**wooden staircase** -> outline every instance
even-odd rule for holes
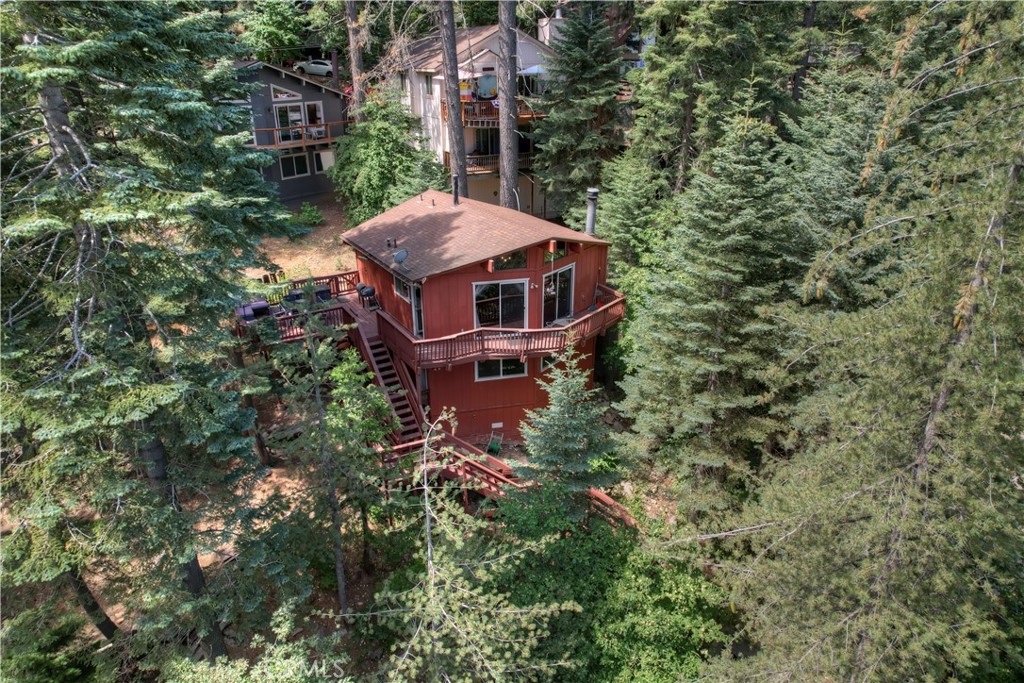
[[[392,443],[398,444],[414,441],[422,437],[420,417],[408,399],[407,393],[404,389],[390,354],[380,338],[367,339],[369,360],[380,386],[385,390],[399,424],[398,428],[391,436]]]

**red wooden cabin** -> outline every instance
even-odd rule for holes
[[[344,240],[356,250],[359,282],[374,287],[378,309],[374,313],[378,336],[410,382],[410,399],[438,414],[443,407],[455,408],[460,435],[471,438],[499,432],[512,439],[519,438],[519,424],[527,410],[543,406],[546,397],[537,382],[550,358],[571,339],[586,357],[583,366],[593,371],[596,338],[622,319],[625,309],[623,296],[606,286],[608,242],[511,209],[463,198],[456,205],[451,195],[429,190],[345,233]]]

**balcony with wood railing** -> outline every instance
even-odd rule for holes
[[[460,117],[464,127],[475,128],[498,128],[499,115],[500,111],[496,100],[478,100],[480,101],[460,102]],[[537,109],[533,100],[522,97],[516,97],[517,112],[517,122],[522,123],[544,118],[545,114]],[[443,121],[447,121],[448,113],[447,101],[441,99],[441,113]]]
[[[622,320],[625,314],[625,297],[609,287],[599,285],[597,301],[593,306],[577,314],[562,325],[533,329],[503,328],[487,327],[438,338],[416,339],[400,323],[383,311],[378,311],[378,327],[381,338],[397,358],[416,368],[436,368],[486,360],[536,357],[556,354],[564,350],[569,342],[578,343],[603,333]]]
[[[494,154],[483,155],[475,154],[467,155],[467,175],[475,175],[493,173],[498,173],[500,170],[500,155]],[[520,153],[518,156],[518,170],[524,170],[531,168],[534,156],[532,152]],[[451,153],[446,151],[443,155],[443,161],[446,168],[451,169]]]
[[[254,147],[273,149],[286,149],[319,144],[330,144],[344,134],[345,126],[351,122],[343,120],[285,127],[271,128],[254,128]]]

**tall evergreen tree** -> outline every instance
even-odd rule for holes
[[[52,572],[88,567],[103,572],[109,596],[134,616],[139,648],[200,634],[213,656],[225,652],[218,624],[237,613],[231,598],[206,577],[197,556],[226,544],[241,506],[233,494],[242,487],[252,444],[241,435],[252,419],[226,387],[233,376],[221,363],[229,318],[240,290],[234,279],[239,268],[254,263],[254,247],[261,232],[283,229],[287,214],[274,202],[258,168],[269,159],[246,147],[248,115],[233,102],[246,97],[230,62],[235,50],[228,29],[233,18],[201,3],[18,3],[3,6],[2,207],[5,225],[2,293],[5,412],[4,506],[18,523],[4,545],[5,565],[24,581],[36,581]],[[57,519],[70,524],[67,546],[43,542]],[[200,519],[217,520],[200,533],[194,525]]]
[[[518,470],[520,475],[556,488],[564,504],[567,517],[575,522],[587,514],[590,506],[589,489],[609,486],[617,480],[610,429],[602,422],[603,411],[594,400],[598,390],[589,387],[590,373],[580,367],[580,354],[569,344],[566,350],[554,358],[545,379],[537,379],[547,396],[547,407],[527,412],[521,431],[529,456],[529,462]]]
[[[308,29],[308,21],[305,13],[294,0],[261,0],[257,2],[245,2],[242,18],[243,30],[239,37],[239,43],[256,58],[274,64],[281,64],[290,59],[300,58],[306,39]]]
[[[440,36],[442,47],[443,95],[448,114],[446,129],[448,136],[451,164],[451,172],[459,178],[459,194],[464,197],[468,197],[467,161],[464,130],[461,113],[461,105],[458,69],[458,52],[456,46],[456,35],[454,3],[450,0],[443,0],[439,3],[440,25]]]
[[[762,459],[773,452],[781,426],[759,402],[764,389],[762,375],[777,357],[783,330],[762,307],[770,307],[787,297],[786,280],[794,275],[794,233],[785,204],[779,200],[784,188],[771,147],[776,138],[771,128],[753,117],[749,99],[727,123],[721,145],[709,153],[708,172],[697,174],[681,200],[663,272],[654,276],[649,299],[641,304],[634,330],[631,375],[622,382],[626,395],[620,406],[633,421],[633,433],[626,440],[634,454],[642,458],[654,453],[656,461],[676,473],[683,485],[683,507],[693,514],[734,506]]]
[[[587,187],[600,186],[602,163],[616,154],[622,145],[622,108],[617,99],[620,82],[619,77],[621,50],[615,47],[612,34],[604,15],[604,3],[585,3],[576,7],[569,15],[551,46],[556,54],[550,59],[547,86],[539,104],[546,117],[536,124],[534,134],[538,149],[535,167],[544,184],[550,202],[564,211],[582,204]]]
[[[879,281],[877,302],[861,310],[815,316],[805,325],[806,349],[818,352],[817,391],[803,403],[793,422],[806,436],[810,445],[778,470],[746,514],[745,533],[732,537],[744,558],[735,577],[736,598],[750,618],[750,636],[760,643],[760,656],[724,663],[717,675],[729,681],[756,673],[768,680],[1017,680],[1021,677],[1022,494],[1024,387],[1021,368],[1022,288],[1021,210],[1024,115],[1019,104],[1024,17],[1018,4],[936,3],[927,7],[885,8],[907,14],[887,37],[889,78],[899,87],[888,97],[875,147],[893,157],[891,173],[870,159],[863,176],[883,175],[860,232],[840,236],[819,257],[811,279],[826,269],[856,271],[865,250],[888,249],[899,262]]]
[[[791,29],[799,23],[802,13],[798,3],[737,3],[718,0],[710,2],[678,2],[674,0],[655,0],[641,15],[642,34],[654,36],[656,41],[644,51],[644,68],[636,73],[633,100],[636,107],[635,123],[630,134],[631,145],[642,158],[658,164],[675,193],[683,191],[696,158],[716,145],[725,124],[722,114],[728,103],[753,82],[756,101],[768,104],[763,114],[771,119],[791,103],[785,84],[793,68],[787,63],[793,40]]]
[[[421,477],[422,531],[416,549],[416,558],[404,575],[394,577],[410,586],[403,590],[397,580],[377,595],[382,622],[397,636],[385,671],[389,681],[426,680],[501,681],[519,679],[533,680],[549,678],[562,661],[549,661],[536,656],[537,645],[548,635],[548,619],[561,612],[579,609],[574,603],[518,606],[495,586],[497,578],[515,569],[524,555],[538,550],[539,542],[530,547],[511,538],[494,538],[486,521],[472,516],[459,508],[454,497],[435,492],[428,476],[435,470],[428,464],[446,455],[436,452],[429,436],[447,416],[443,415],[432,426],[421,452],[417,477]]]

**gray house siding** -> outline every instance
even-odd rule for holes
[[[250,94],[254,141],[257,148],[274,150],[275,161],[263,169],[264,177],[276,184],[280,199],[287,201],[326,194],[335,190],[325,171],[335,160],[334,141],[343,134],[347,110],[345,99],[338,91],[317,84],[297,75],[260,63],[244,66],[240,74],[240,80],[260,83],[260,87]]]

